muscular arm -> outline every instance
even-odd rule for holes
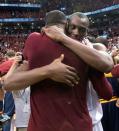
[[[63,42],[65,46],[69,48],[75,53],[89,65],[94,68],[102,72],[109,72],[113,67],[113,61],[111,57],[111,56],[106,53],[104,53],[100,52],[93,48],[90,48],[85,45],[81,44],[81,43],[66,36],[63,36],[62,38],[62,42]]]
[[[27,88],[28,86],[33,84],[39,81],[41,81],[47,78],[48,76],[48,66],[43,67],[41,68],[37,68],[33,70],[27,71],[21,71],[22,67],[23,69],[22,64],[19,68],[18,66],[18,70],[21,72],[17,72],[17,71],[14,73],[10,75],[4,79],[4,89],[7,90],[11,91],[12,90],[17,90]]]
[[[77,83],[78,79],[79,79],[76,73],[76,70],[73,68],[62,63],[61,62],[63,59],[62,54],[58,59],[54,60],[51,64],[38,68],[31,70],[28,71],[28,63],[24,62],[23,64],[19,66],[14,64],[13,65],[4,79],[4,89],[9,91],[23,89],[29,86],[30,85],[34,84],[43,80],[49,78],[55,81],[64,83],[70,86],[72,86]]]
[[[50,28],[45,28],[44,30],[47,35],[51,38],[59,41],[63,43],[64,45],[70,49],[76,54],[84,61],[89,65],[94,68],[102,72],[108,72],[112,69],[114,64],[113,65],[113,61],[111,57],[111,56],[106,53],[102,53],[93,48],[86,47],[88,46],[86,45],[85,45],[67,36],[56,27],[48,27]]]

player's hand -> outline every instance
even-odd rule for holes
[[[64,58],[64,57],[63,53],[59,58],[55,59],[49,66],[50,70],[50,79],[51,79],[55,81],[64,83],[70,86],[75,86],[73,85],[78,84],[79,80],[79,78],[77,74],[77,72],[75,68],[64,64],[62,62]]]
[[[55,26],[51,26],[49,27],[43,27],[42,29],[43,33],[44,31],[46,35],[52,39],[57,41],[61,41],[62,37],[64,37],[65,36],[64,31],[62,28]]]

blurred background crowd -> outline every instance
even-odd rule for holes
[[[26,38],[28,34],[35,31],[40,32],[40,30],[44,24],[44,17],[46,12],[56,9],[60,10],[69,15],[74,12],[78,11],[86,13],[87,12],[94,12],[94,11],[103,9],[118,5],[119,1],[117,0],[97,0],[97,3],[93,0],[87,0],[85,3],[85,0],[64,0],[66,1],[60,0],[54,0],[50,1],[46,0],[0,0],[0,53],[0,60],[2,60],[4,55],[7,51],[8,49],[12,49],[16,51],[21,51],[23,48],[24,43]],[[112,46],[114,46],[118,47],[119,37],[119,29],[118,31],[119,25],[119,13],[118,8],[113,8],[111,11],[109,10],[96,13],[92,13],[88,14],[88,16],[90,20],[90,27],[88,31],[89,35],[93,37],[103,36],[107,38],[109,42],[109,46],[110,50]]]

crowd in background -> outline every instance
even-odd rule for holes
[[[5,18],[40,18],[40,16],[39,12],[27,10],[28,11],[14,10],[11,11],[7,10],[0,10],[0,19]]]
[[[41,8],[42,8],[44,14],[48,11],[58,8],[56,9],[60,9],[66,13],[69,14],[73,12],[78,11],[85,12],[92,11],[103,8],[107,7],[112,5],[119,4],[119,1],[117,0],[99,0],[96,2],[93,0],[89,0],[88,5],[88,7],[86,3],[85,5],[85,1],[81,0],[79,1],[81,2],[77,3],[77,0],[71,0],[73,1],[67,0],[66,1],[60,0],[54,0],[50,1],[44,0],[1,0],[0,3],[5,3],[14,4],[14,3],[18,4],[22,3],[37,4],[41,4]]]
[[[0,35],[0,60],[2,63],[4,56],[8,50],[21,51],[22,51],[24,44],[25,40],[27,36],[23,35],[24,34],[19,35]]]
[[[39,3],[39,0],[1,0],[0,2],[3,3],[1,2],[8,3]]]
[[[1,54],[0,55],[0,59],[2,59],[4,54],[6,53],[8,49],[11,49],[17,51],[22,51],[22,50],[24,46],[24,44],[28,34],[31,32],[33,31],[29,31],[29,33],[27,32],[26,34],[22,33],[23,32],[25,32],[21,30],[21,32],[16,32],[16,36],[15,34],[13,35],[8,34],[0,35],[0,50]],[[109,47],[108,45],[109,51],[112,47],[116,47],[119,48],[119,34],[117,26],[116,28],[112,28],[111,30],[110,26],[106,31],[106,29],[102,30],[101,31],[94,28],[95,29],[90,30],[89,35],[91,35],[91,36],[96,38],[97,37],[101,35],[107,38],[109,42]],[[40,33],[40,28],[39,31]]]

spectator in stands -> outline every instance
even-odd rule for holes
[[[11,125],[11,120],[15,112],[14,100],[11,92],[5,92],[4,96],[3,105],[3,113],[7,114],[10,118],[11,118],[9,122],[5,123],[3,126],[3,131],[10,131]],[[1,73],[2,76],[6,74],[10,68],[14,60],[15,54],[16,53],[12,50],[9,50],[6,54],[6,58],[7,60],[3,63],[0,65],[0,69]]]
[[[28,124],[29,120],[30,112],[30,87],[27,88],[22,90],[15,91],[13,90],[12,92],[15,104],[15,123],[16,131],[27,131]],[[5,76],[6,78],[12,74],[12,72],[13,74],[18,67],[20,62],[21,64],[22,60],[22,54],[21,52],[17,52],[15,56],[14,61],[10,69],[6,75]]]

